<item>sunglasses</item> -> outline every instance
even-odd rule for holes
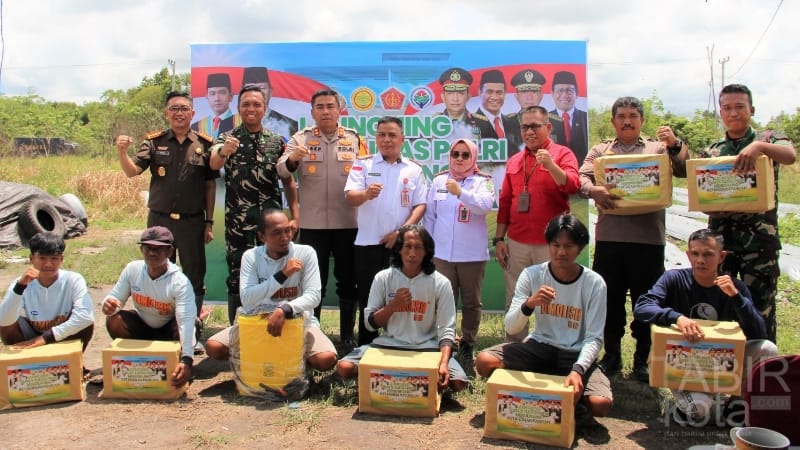
[[[536,132],[538,131],[545,126],[545,124],[537,123],[532,123],[528,124],[521,124],[521,131],[524,133],[529,130]]]
[[[470,152],[462,152],[454,151],[449,155],[454,159],[459,159],[466,160],[470,159],[471,155]]]

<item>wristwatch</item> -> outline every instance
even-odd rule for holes
[[[492,243],[495,247],[496,246],[498,242],[503,241],[504,243],[505,238],[503,237],[495,237],[492,239]]]
[[[226,159],[229,157],[222,152],[223,146],[221,146],[217,148],[217,154],[221,157],[225,159]]]

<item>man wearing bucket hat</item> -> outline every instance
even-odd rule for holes
[[[242,86],[254,85],[260,88],[264,94],[267,107],[267,112],[265,116],[262,120],[263,127],[280,135],[287,139],[291,138],[298,130],[298,122],[276,111],[269,106],[272,94],[272,84],[270,83],[269,72],[266,67],[245,67],[243,73]]]
[[[156,226],[147,229],[142,233],[139,243],[143,258],[129,263],[122,272],[116,284],[103,300],[102,311],[107,316],[106,326],[111,338],[154,340],[178,340],[181,344],[181,360],[176,369],[171,375],[171,383],[176,386],[181,386],[191,379],[193,359],[193,341],[196,311],[194,293],[191,284],[180,268],[168,259],[174,251],[174,239],[172,234],[166,227]],[[129,298],[133,300],[133,309],[123,309]]]

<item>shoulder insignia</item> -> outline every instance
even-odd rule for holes
[[[449,170],[442,170],[434,175],[434,178],[440,175],[447,174],[449,173]]]
[[[403,158],[403,161],[406,161],[411,162],[421,167],[422,167],[422,164],[416,160],[415,159],[407,158]]]
[[[213,138],[209,135],[201,131],[196,131],[197,136],[202,139],[210,143],[213,142]]]
[[[505,114],[504,117],[512,119],[516,119],[518,114],[517,112],[511,112],[513,113]]]
[[[151,132],[146,135],[146,139],[151,140],[167,134],[168,130],[158,130],[160,131],[155,131]]]
[[[548,115],[548,117],[550,121],[563,122],[563,118],[555,113],[553,112],[549,112]]]
[[[368,155],[358,155],[357,158],[359,160],[363,160],[370,159],[374,156],[370,154],[366,154]]]
[[[475,176],[479,176],[485,178],[491,179],[492,177],[492,175],[479,170],[475,172],[474,173]]]
[[[608,144],[613,143],[613,139],[603,139],[602,138],[601,143],[606,144]]]
[[[480,120],[488,121],[488,117],[482,114],[480,114],[476,112],[477,113],[472,113],[472,117],[473,117]]]

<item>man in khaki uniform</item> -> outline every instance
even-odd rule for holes
[[[313,94],[311,101],[311,114],[317,124],[298,131],[289,141],[287,150],[278,162],[278,174],[282,177],[289,177],[295,172],[301,187],[300,216],[300,243],[312,246],[316,250],[321,276],[322,294],[324,298],[328,275],[329,259],[332,253],[334,260],[334,274],[336,278],[340,310],[340,336],[347,352],[356,346],[354,335],[355,315],[357,307],[354,268],[354,243],[357,231],[356,209],[347,202],[343,192],[350,169],[357,156],[369,154],[354,130],[341,127],[338,122],[341,108],[337,92],[330,90],[321,90]],[[319,305],[315,310],[315,315],[319,317],[321,309]]]

